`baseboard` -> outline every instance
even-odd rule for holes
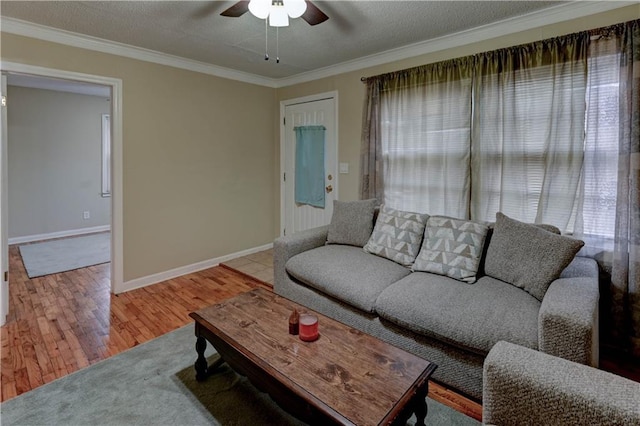
[[[110,231],[111,227],[110,225],[102,225],[93,227],[69,230],[43,234],[38,234],[26,236],[10,238],[8,240],[9,245],[19,244],[52,239],[59,238],[81,235],[100,232]]]
[[[227,255],[203,261],[162,272],[124,282],[121,287],[113,290],[117,294],[148,286],[154,284],[181,276],[217,266],[221,263],[240,257],[246,256],[251,254],[270,249],[274,246],[272,243],[265,245],[237,252]]]

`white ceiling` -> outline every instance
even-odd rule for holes
[[[301,19],[291,20],[290,26],[279,30],[279,65],[275,61],[275,28],[269,28],[269,61],[265,61],[265,23],[248,13],[238,18],[221,17],[219,13],[235,3],[231,1],[62,1],[35,2],[2,0],[0,7],[4,32],[10,23],[29,22],[96,38],[93,42],[104,40],[156,52],[275,81],[289,79],[389,52],[435,40],[444,41],[454,36],[467,42],[475,41],[473,29],[488,30],[510,22],[514,33],[522,22],[534,22],[539,26],[541,19],[559,17],[570,18],[572,7],[584,14],[585,3],[607,3],[603,8],[610,9],[623,6],[630,2],[482,1],[313,1],[317,6],[329,16],[330,20],[313,27]]]

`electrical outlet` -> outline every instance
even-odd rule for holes
[[[88,211],[84,211],[83,214],[83,219],[85,220],[90,219],[90,212]]]

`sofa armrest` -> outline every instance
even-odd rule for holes
[[[588,277],[560,278],[553,282],[547,291],[542,302],[538,318],[538,347],[540,351],[572,361],[596,367],[599,359],[598,314],[599,292],[597,277]]]
[[[274,253],[274,291],[280,295],[279,289],[288,282],[285,266],[288,260],[292,257],[303,252],[322,246],[326,243],[329,225],[306,230],[289,236],[278,237],[274,242],[273,255]]]
[[[568,266],[561,272],[560,278],[588,277],[599,277],[599,273],[598,266],[597,262],[590,258],[580,256],[576,256]]]
[[[613,374],[507,342],[501,341],[492,348],[484,362],[483,381],[483,423],[499,425],[590,425],[600,424],[621,425],[640,425],[640,384]]]

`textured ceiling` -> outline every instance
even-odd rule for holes
[[[316,70],[397,48],[433,39],[556,6],[562,2],[539,1],[314,1],[316,5],[331,18],[318,26],[311,26],[301,19],[291,20],[290,26],[279,31],[279,48],[280,64],[276,63],[275,28],[269,28],[269,61],[264,61],[265,45],[265,23],[248,13],[238,18],[221,17],[219,13],[236,2],[222,1],[113,1],[58,1],[36,2],[2,0],[0,7],[0,14],[4,16],[177,56],[269,78],[284,78],[309,71]]]

